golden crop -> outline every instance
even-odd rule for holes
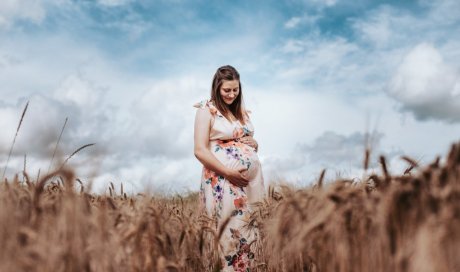
[[[288,186],[272,187],[266,201],[259,204],[248,227],[259,227],[262,239],[252,245],[258,247],[254,271],[460,271],[460,143],[454,145],[443,164],[438,160],[422,168],[412,161],[411,170],[402,175],[390,175],[385,169],[382,176],[372,175],[363,181],[338,180],[323,185],[322,180],[310,188],[295,189]],[[0,182],[0,271],[218,271],[215,246],[220,233],[212,228],[211,219],[199,214],[197,193],[170,197],[141,194],[130,196],[111,185],[109,195],[95,195],[87,192],[69,169],[64,168],[37,180],[26,178],[23,183],[17,179]],[[385,160],[381,157],[381,165],[385,166]]]

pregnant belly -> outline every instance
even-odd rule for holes
[[[228,141],[217,141],[212,144],[211,149],[214,153],[218,160],[222,162],[226,166],[230,168],[235,169],[243,167],[247,169],[247,176],[249,180],[253,180],[257,175],[260,170],[260,162],[257,154],[254,149],[250,146],[237,141],[230,140]]]

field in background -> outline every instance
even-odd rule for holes
[[[247,227],[259,226],[262,238],[252,246],[258,246],[254,271],[460,271],[460,143],[453,145],[443,164],[439,159],[423,167],[406,158],[411,165],[404,175],[391,175],[385,168],[385,159],[381,157],[382,175],[370,175],[359,182],[340,180],[323,185],[321,178],[314,187],[297,189],[287,186],[272,187],[265,202],[260,204]],[[211,228],[212,220],[198,213],[198,194],[172,197],[153,196],[141,194],[129,196],[120,188],[111,187],[109,195],[96,195],[86,192],[84,187],[77,182],[73,171],[64,168],[36,181],[26,178],[24,182],[17,179],[0,182],[0,271],[218,271],[215,247],[221,232]]]

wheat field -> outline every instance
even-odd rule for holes
[[[381,156],[382,175],[371,174],[358,181],[338,180],[324,184],[321,176],[314,186],[306,188],[295,188],[285,185],[271,187],[266,200],[258,205],[247,227],[258,227],[262,236],[253,246],[257,248],[253,271],[460,271],[460,143],[455,143],[445,158],[440,158],[428,165],[420,166],[408,157],[409,167],[402,175],[391,175],[386,168],[385,159]],[[211,229],[212,219],[198,213],[198,193],[191,193],[185,196],[167,196],[145,194],[129,195],[111,184],[106,196],[89,193],[76,177],[74,170],[65,168],[33,181],[25,172],[25,181],[19,180],[18,176],[0,182],[0,271],[219,271],[216,246],[220,237],[220,230]]]

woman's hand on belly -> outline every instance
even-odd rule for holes
[[[258,144],[256,140],[251,136],[244,136],[239,139],[239,141],[245,144],[250,146],[255,149],[256,152],[258,149]]]
[[[244,187],[248,185],[249,181],[245,174],[247,172],[247,168],[243,166],[241,166],[235,169],[228,168],[227,174],[226,172],[225,174],[225,178],[231,183],[236,186],[240,187]]]

